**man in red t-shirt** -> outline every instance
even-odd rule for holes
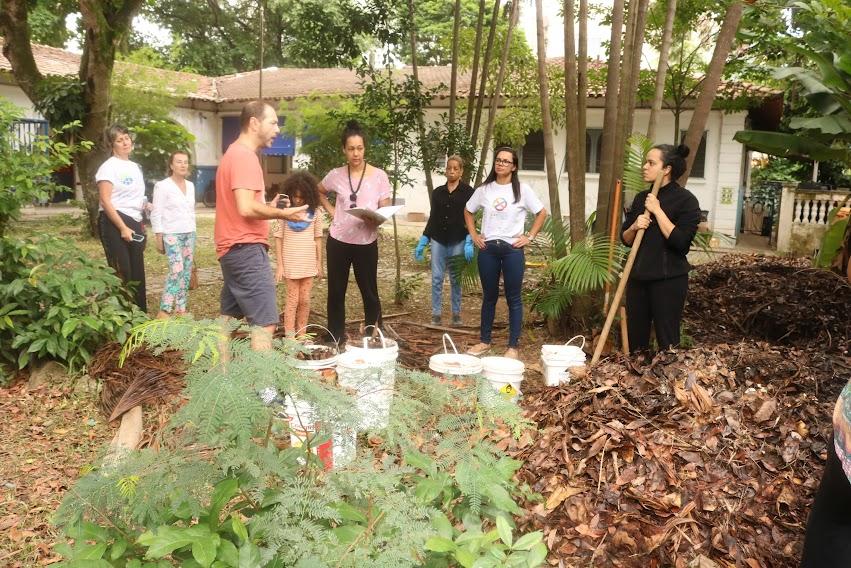
[[[240,135],[228,148],[222,158],[216,174],[216,213],[214,235],[217,256],[221,265],[224,282],[221,294],[220,312],[225,317],[244,318],[257,329],[252,335],[252,348],[259,350],[271,348],[271,337],[279,321],[279,314],[276,303],[275,285],[268,255],[268,219],[277,218],[298,221],[306,219],[306,206],[277,209],[277,195],[268,206],[265,202],[265,183],[258,153],[261,148],[270,146],[279,131],[277,115],[273,107],[262,101],[253,101],[243,107],[240,118]]]

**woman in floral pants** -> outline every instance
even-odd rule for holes
[[[168,257],[168,269],[158,318],[166,318],[173,314],[181,315],[187,313],[187,302],[196,236],[195,205],[195,191],[193,183],[185,179],[189,171],[189,155],[184,152],[173,152],[169,160],[169,176],[156,184],[154,188],[151,221],[156,238],[157,249]]]

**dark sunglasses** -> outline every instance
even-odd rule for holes
[[[355,194],[350,194],[350,198],[351,204],[348,206],[351,208],[355,208],[357,203],[357,195]]]

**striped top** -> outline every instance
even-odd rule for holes
[[[309,277],[315,277],[318,273],[318,263],[315,239],[322,237],[323,224],[320,217],[321,213],[317,208],[316,215],[309,226],[301,231],[294,231],[286,221],[276,220],[272,222],[272,233],[275,238],[282,239],[282,253],[284,268],[284,279],[299,279]]]

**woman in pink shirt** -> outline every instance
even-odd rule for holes
[[[376,209],[390,204],[392,191],[388,176],[383,170],[366,163],[364,156],[365,150],[365,136],[357,121],[348,121],[341,138],[343,152],[346,158],[346,165],[332,170],[325,176],[319,186],[322,204],[332,218],[326,246],[328,289],[327,308],[329,331],[342,343],[346,343],[345,326],[345,299],[350,270],[353,265],[355,278],[363,300],[365,325],[381,325],[381,308],[377,282],[378,252],[378,225],[348,214],[347,210],[357,207],[361,208]],[[327,193],[336,193],[336,199],[333,208],[327,199]]]

